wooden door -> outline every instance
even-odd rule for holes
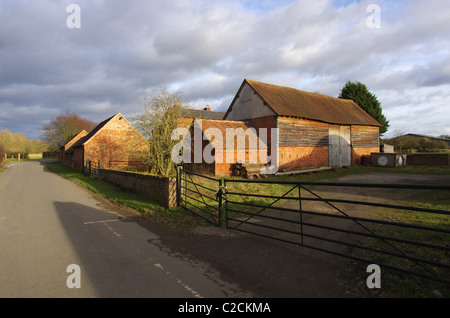
[[[350,132],[350,126],[329,125],[329,165],[332,167],[336,167],[351,166],[351,155]]]

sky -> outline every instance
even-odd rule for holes
[[[337,97],[347,81],[364,83],[379,100],[390,127],[384,137],[412,133],[437,136],[450,133],[450,4],[448,0],[368,0],[135,0],[131,1],[115,0],[0,0],[0,128],[23,134],[32,140],[41,139],[43,126],[53,118],[69,111],[98,123],[118,112],[129,118],[143,110],[145,100],[158,86],[183,93],[183,103],[193,108],[202,108],[208,105],[214,111],[226,111],[244,78]]]

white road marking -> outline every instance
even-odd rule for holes
[[[103,220],[95,221],[85,222],[82,224],[93,224],[102,223],[115,222],[120,221],[116,219],[112,219],[110,220]]]
[[[170,276],[174,278],[176,282],[189,292],[196,298],[203,298],[200,294],[179,279],[175,277],[174,276],[173,274],[168,271],[165,271],[163,267],[161,264],[157,263],[152,265],[156,266],[155,267],[165,272],[165,274]]]
[[[103,224],[117,237],[121,238],[121,234],[115,231],[112,227],[105,223],[101,223]]]

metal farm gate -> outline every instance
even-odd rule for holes
[[[317,251],[344,257],[398,271],[435,280],[450,282],[450,212],[445,204],[450,198],[450,185],[382,184],[358,183],[306,182],[233,179],[219,179],[185,170],[179,168],[178,175],[179,205],[217,226],[223,226],[222,213],[225,208],[224,220],[226,229],[238,231],[304,247]],[[417,196],[438,195],[444,207],[425,204],[408,204],[412,201],[381,200],[380,196],[371,194],[373,189],[381,189],[387,199],[391,195],[414,196],[413,192],[417,191]]]
[[[391,194],[411,195],[411,191],[418,191],[416,196],[438,195],[444,203],[450,201],[450,185],[379,184],[357,183],[303,182],[225,179],[223,184],[227,190],[225,196],[226,228],[293,244],[318,251],[340,256],[406,273],[450,283],[450,212],[448,208],[432,207],[427,203],[414,205],[392,200],[382,200],[376,195],[371,195],[371,189],[380,188],[387,198]]]
[[[199,216],[211,223],[218,226],[222,226],[222,197],[221,186],[222,180],[192,172],[179,167],[178,170],[178,194],[179,200],[178,205]]]

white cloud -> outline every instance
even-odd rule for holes
[[[449,54],[449,40],[445,26],[450,14],[446,1],[376,1],[381,10],[381,29],[368,28],[366,22],[369,14],[366,9],[373,1],[327,0],[278,1],[232,0],[147,1],[137,0],[130,2],[115,0],[77,1],[81,9],[81,29],[68,29],[66,23],[68,1],[42,0],[38,2],[5,0],[0,3],[0,112],[11,114],[8,121],[0,118],[0,127],[19,129],[26,120],[27,132],[39,130],[43,117],[29,112],[19,116],[17,110],[43,108],[48,119],[68,109],[95,121],[105,119],[117,111],[132,113],[140,110],[147,89],[162,85],[183,90],[188,104],[202,106],[209,103],[213,109],[225,110],[242,82],[246,78],[337,96],[346,81],[361,81],[378,96],[393,130],[410,128],[437,135],[448,129],[450,97],[447,93],[450,83]],[[31,132],[30,138],[39,137]]]

